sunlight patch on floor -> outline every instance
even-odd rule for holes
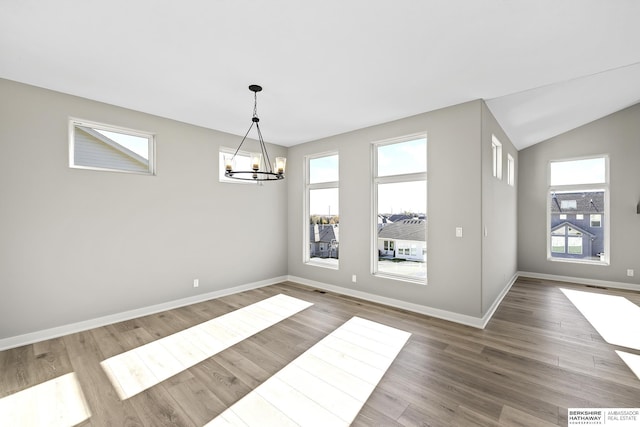
[[[43,426],[52,427],[67,427],[76,425],[90,418],[91,414],[82,392],[75,373],[69,373],[5,397],[0,400],[0,426],[39,427]]]
[[[100,363],[122,400],[129,398],[207,359],[229,347],[313,305],[312,303],[288,296],[279,294],[166,337],[112,357]]]
[[[560,289],[593,326],[606,342],[615,345],[640,350],[640,307],[624,297],[588,292],[565,289]]]
[[[618,355],[638,378],[640,380],[640,355],[615,350]]]
[[[278,427],[312,425],[337,427],[350,425],[410,336],[408,332],[357,317],[353,317],[341,326],[206,425],[206,427],[233,426],[274,426]]]

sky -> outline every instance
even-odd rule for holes
[[[584,159],[576,160],[551,162],[550,167],[550,185],[570,185],[581,184],[606,183],[606,164],[604,156],[598,158]]]
[[[148,160],[149,154],[149,142],[148,138],[113,132],[108,131],[94,128],[94,130],[100,133],[114,141],[144,158]]]

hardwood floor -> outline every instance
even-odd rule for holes
[[[75,373],[91,415],[81,426],[203,426],[354,316],[384,324],[412,334],[355,419],[352,426],[428,426],[567,425],[567,408],[592,407],[640,407],[640,381],[614,350],[640,355],[640,350],[614,346],[606,342],[560,290],[562,288],[621,296],[640,306],[640,293],[593,288],[562,283],[520,278],[506,296],[485,330],[481,330],[336,294],[320,292],[308,287],[288,282],[0,352],[0,399],[69,373]],[[104,360],[277,294],[285,294],[314,304],[310,307],[126,400],[121,400],[100,364]],[[34,411],[43,403],[33,402]]]

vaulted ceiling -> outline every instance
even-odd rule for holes
[[[481,0],[327,0],[318,2],[286,0],[257,1],[243,0],[121,0],[99,1],[73,0],[3,0],[0,4],[0,77],[236,134],[243,134],[248,127],[254,101],[247,85],[257,83],[264,87],[258,98],[263,133],[267,142],[288,146],[480,98],[484,100],[519,150],[634,104],[640,102],[640,3],[636,0]]]

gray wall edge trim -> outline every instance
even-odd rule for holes
[[[280,276],[229,288],[210,292],[141,308],[131,310],[65,325],[21,335],[0,339],[0,351],[9,349],[33,343],[95,328],[152,314],[184,306],[201,302],[271,285],[285,281],[288,276]]]

